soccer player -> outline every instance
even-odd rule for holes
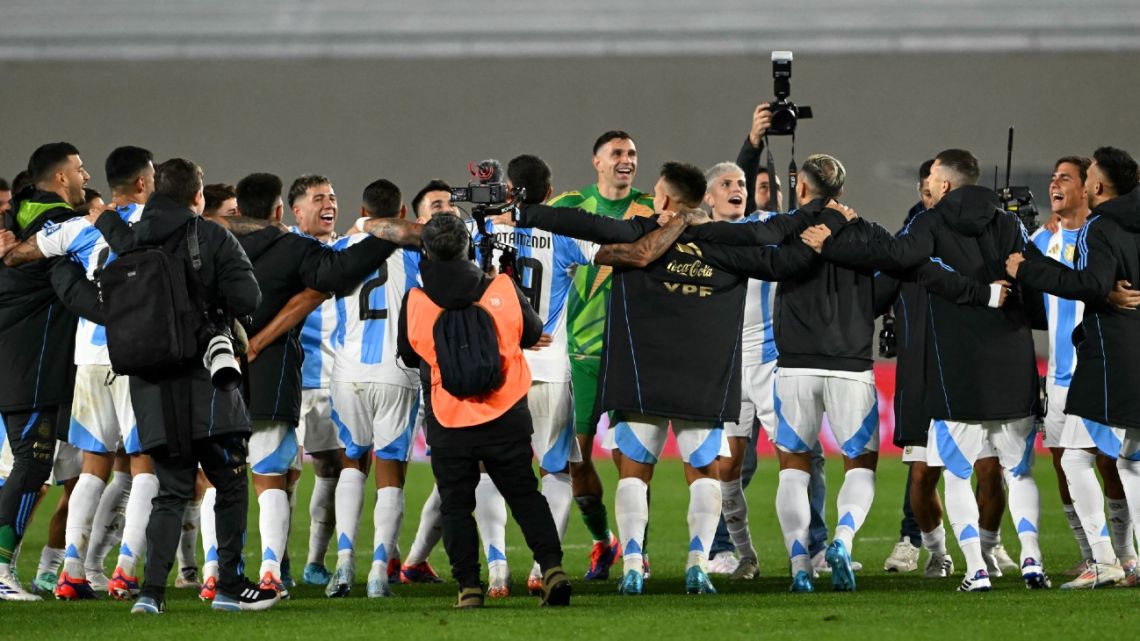
[[[374,456],[376,497],[372,565],[367,578],[367,597],[372,598],[390,597],[389,562],[395,559],[399,531],[404,515],[404,484],[414,436],[419,397],[416,373],[397,362],[396,345],[397,325],[394,321],[406,291],[417,284],[419,252],[399,249],[353,289],[338,293],[335,303],[336,323],[333,339],[335,354],[330,387],[332,420],[337,427],[343,451],[342,469],[335,491],[337,558],[335,573],[326,586],[327,597],[347,597],[355,578],[354,546],[363,503],[363,486]],[[402,219],[406,212],[397,186],[382,178],[364,188],[363,212],[372,219]],[[363,232],[347,237],[344,247],[352,247],[369,236]]]
[[[582,461],[570,465],[574,499],[581,512],[583,520],[594,542],[590,557],[590,566],[583,578],[588,581],[608,579],[609,568],[621,552],[620,545],[610,530],[601,481],[592,462],[593,440],[598,427],[594,415],[599,366],[603,346],[606,311],[611,285],[611,266],[596,265],[582,268],[576,272],[566,305],[566,323],[575,411],[575,425]],[[548,202],[553,207],[575,207],[609,218],[627,218],[633,216],[647,216],[653,214],[653,197],[632,187],[637,171],[637,149],[632,137],[625,131],[604,132],[594,143],[592,163],[597,177],[596,183],[577,191],[563,193]]]
[[[1122,579],[1127,586],[1139,585],[1131,563],[1128,575],[1112,562],[1120,555],[1110,542],[1104,518],[1102,498],[1092,469],[1094,452],[1111,453],[1120,442],[1117,463],[1135,529],[1137,523],[1140,488],[1137,447],[1132,426],[1139,424],[1133,401],[1135,350],[1137,339],[1132,312],[1111,306],[1106,299],[1115,281],[1138,282],[1136,239],[1140,192],[1136,188],[1138,176],[1137,163],[1123,150],[1104,146],[1096,151],[1084,179],[1087,204],[1093,211],[1076,237],[1072,270],[1059,261],[1046,259],[1029,247],[1030,260],[1015,252],[1006,261],[1007,272],[1031,288],[1085,304],[1075,364],[1065,404],[1067,418],[1061,444],[1065,449],[1062,460],[1075,506],[1096,561],[1080,577],[1062,587],[1073,588],[1101,587]]]
[[[307,561],[301,579],[307,585],[327,585],[331,576],[323,563],[334,528],[334,495],[341,468],[342,449],[338,440],[336,428],[331,419],[330,378],[334,360],[332,337],[337,321],[337,311],[334,301],[328,300],[307,316],[301,329],[300,340],[304,355],[302,374],[301,420],[298,426],[298,437],[302,452],[307,452],[313,460],[315,479],[309,505],[310,529]],[[288,203],[298,223],[290,230],[313,238],[326,245],[337,244],[338,238],[334,228],[338,213],[336,195],[327,177],[308,174],[295,179],[288,192]]]

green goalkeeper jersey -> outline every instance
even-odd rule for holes
[[[607,302],[611,287],[611,266],[590,265],[578,268],[568,295],[566,317],[569,354],[580,356],[600,356],[603,346]],[[552,199],[548,204],[554,207],[576,207],[596,214],[614,218],[628,218],[634,216],[648,216],[654,213],[652,195],[633,189],[627,197],[619,200],[606,199],[600,195],[596,185],[591,185],[581,190],[566,192]]]

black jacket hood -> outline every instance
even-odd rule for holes
[[[434,261],[425,257],[420,265],[424,291],[435,304],[445,309],[457,309],[465,307],[479,299],[484,288],[480,287],[481,283],[488,278],[473,262],[463,259],[451,261]]]
[[[238,240],[251,262],[255,262],[268,251],[271,246],[287,232],[276,226],[270,226],[238,237]]]
[[[967,185],[949,192],[935,208],[940,211],[947,225],[959,233],[971,237],[980,236],[983,230],[989,225],[1000,210],[1000,200],[996,192],[988,188],[975,185]]]
[[[154,193],[146,204],[140,221],[146,221],[145,231],[139,234],[139,242],[147,245],[164,243],[172,235],[183,228],[187,222],[197,214],[162,194]]]
[[[1093,215],[1102,215],[1112,220],[1125,230],[1131,233],[1140,233],[1140,189],[1134,189],[1129,193],[1105,202],[1094,209]]]

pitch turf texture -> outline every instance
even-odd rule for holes
[[[89,639],[193,639],[197,641],[396,639],[720,639],[751,638],[857,639],[1084,638],[1095,629],[1124,631],[1139,593],[1126,589],[1068,592],[1058,591],[1062,570],[1076,564],[1079,554],[1060,507],[1054,473],[1047,461],[1040,460],[1035,470],[1042,492],[1041,547],[1055,587],[1047,592],[1026,590],[1017,576],[998,578],[989,594],[955,594],[964,563],[952,541],[949,545],[959,570],[954,579],[930,580],[917,573],[889,576],[881,567],[897,538],[905,468],[896,458],[882,461],[873,509],[855,540],[854,558],[864,563],[856,593],[833,593],[828,575],[817,580],[815,594],[789,594],[786,557],[774,510],[777,464],[764,459],[749,492],[752,530],[759,551],[762,577],[747,583],[713,577],[718,595],[690,596],[683,592],[683,573],[688,541],[685,512],[688,498],[679,461],[660,464],[653,482],[649,549],[654,573],[642,597],[621,597],[616,593],[618,571],[608,582],[582,582],[589,551],[588,535],[574,507],[565,544],[565,567],[575,581],[572,606],[565,609],[540,609],[524,588],[532,562],[516,524],[509,523],[508,541],[513,597],[489,601],[482,611],[453,611],[454,584],[396,586],[394,599],[366,599],[364,581],[370,563],[374,493],[368,494],[358,537],[357,582],[347,599],[326,599],[322,588],[297,586],[291,599],[264,613],[214,613],[190,590],[168,589],[168,612],[160,616],[128,615],[129,605],[104,598],[95,602],[0,603],[0,639],[42,640]],[[409,470],[401,549],[410,547],[421,505],[431,486],[429,466],[417,462]],[[307,506],[312,472],[306,469],[289,547],[297,579],[303,568],[308,537]],[[24,545],[20,574],[30,580],[46,535],[46,522],[59,490],[53,490],[37,515]],[[251,499],[246,564],[251,577],[259,564],[256,501]],[[842,479],[841,463],[828,461],[828,522],[834,526],[834,500]],[[599,460],[612,520],[613,465]],[[1007,514],[1003,528],[1004,543],[1016,560],[1018,543]],[[429,561],[447,579],[449,567],[441,544]]]

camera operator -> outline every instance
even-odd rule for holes
[[[1077,359],[1064,409],[1069,418],[1065,428],[1066,437],[1077,427],[1083,428],[1099,448],[1121,438],[1117,463],[1135,529],[1140,515],[1140,409],[1135,392],[1138,383],[1135,364],[1140,353],[1140,328],[1135,311],[1119,308],[1106,300],[1116,281],[1140,282],[1140,252],[1138,248],[1140,209],[1137,163],[1126,151],[1104,146],[1095,151],[1084,186],[1091,213],[1076,241],[1075,270],[1043,255],[1031,243],[1025,257],[1018,251],[1007,257],[1006,272],[1031,288],[1085,304],[1084,318],[1074,333],[1077,350]],[[1096,551],[1096,563],[1077,579],[1096,587],[1122,577],[1120,566],[1111,566],[1112,546],[1101,544]],[[1103,505],[1097,505],[1094,497],[1087,509],[1076,502],[1087,535],[1091,524],[1083,522],[1097,510],[1103,524]],[[1134,570],[1125,579],[1125,585],[1137,586],[1140,582]],[[1067,449],[1062,463],[1068,463],[1076,450]],[[1066,465],[1066,472],[1077,472],[1076,466]],[[1090,544],[1096,534],[1103,544],[1103,534],[1091,533]]]
[[[33,503],[51,472],[57,437],[66,436],[74,380],[73,355],[77,318],[61,304],[50,281],[51,267],[64,259],[60,258],[18,267],[0,266],[0,353],[7,359],[0,371],[0,407],[14,460],[12,471],[0,492],[0,600],[31,601],[40,599],[24,591],[12,572],[11,562],[16,549],[25,534]],[[0,231],[0,245],[6,253],[17,241],[26,241],[42,229],[54,226],[78,215],[74,209],[84,205],[84,187],[90,178],[75,147],[67,142],[43,144],[32,155],[27,166],[34,184],[15,194],[14,211],[2,218],[9,230]]]

